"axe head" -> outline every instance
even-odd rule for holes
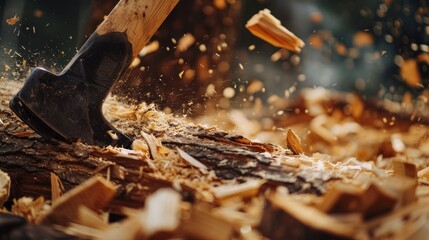
[[[30,127],[43,137],[53,140],[71,141],[80,140],[85,143],[105,146],[109,145],[127,147],[131,146],[131,140],[112,126],[104,117],[102,113],[102,105],[114,84],[131,62],[131,46],[124,33],[110,33],[102,36],[93,34],[64,70],[58,75],[41,68],[34,69],[22,88],[10,102],[11,109]]]

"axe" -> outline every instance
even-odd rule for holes
[[[102,105],[115,83],[163,22],[179,0],[121,0],[98,27],[60,74],[55,74],[39,67],[34,69],[20,90],[10,101],[10,107],[18,117],[40,135],[50,140],[71,141],[80,140],[85,143],[103,147],[108,145],[126,147],[131,146],[131,139],[113,127],[104,117],[102,113]]]

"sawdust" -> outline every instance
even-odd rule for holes
[[[206,171],[204,166],[196,163],[189,164],[189,159],[185,159],[188,154],[182,150],[169,149],[161,144],[157,137],[161,137],[168,132],[174,131],[174,134],[181,135],[186,135],[191,123],[186,123],[186,121],[180,121],[176,118],[172,116],[156,110],[155,105],[148,105],[144,103],[134,106],[121,105],[118,103],[109,105],[109,109],[105,109],[105,113],[110,119],[113,122],[125,133],[135,136],[132,150],[142,155],[146,157],[139,160],[148,161],[153,171],[147,173],[154,177],[175,183],[178,189],[182,184],[190,187],[200,193],[200,196],[209,201],[213,201],[213,195],[209,189],[214,185],[218,184],[222,181],[217,178],[213,171]],[[151,132],[157,136],[146,134],[146,132]],[[152,156],[149,160],[146,156]],[[133,129],[128,127],[133,125]]]

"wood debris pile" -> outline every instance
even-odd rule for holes
[[[236,133],[249,136],[253,139],[263,138],[270,139],[283,139],[280,143],[302,157],[288,160],[289,166],[304,169],[315,169],[337,176],[338,180],[330,181],[324,195],[320,197],[311,196],[295,199],[298,195],[278,194],[268,197],[269,203],[265,208],[262,222],[267,222],[261,229],[267,236],[277,239],[287,238],[318,239],[328,238],[327,232],[347,238],[368,239],[425,239],[418,231],[425,232],[426,228],[428,192],[427,177],[429,157],[427,150],[429,133],[427,107],[415,108],[399,103],[365,101],[353,94],[335,92],[320,88],[303,90],[298,98],[292,102],[288,99],[276,99],[270,112],[259,111],[253,106],[241,112],[242,121],[240,127],[235,124],[236,110],[225,111],[220,115],[229,116],[222,127]],[[272,124],[275,128],[265,128],[263,120],[280,111],[285,113],[275,117]],[[300,227],[302,231],[291,232],[286,226],[277,231],[277,225],[271,226],[271,222],[281,222],[285,225],[290,225],[292,229]],[[195,120],[207,124],[220,123],[208,120],[216,116],[209,116]],[[247,124],[260,130],[246,132]],[[325,225],[320,222],[330,223]]]
[[[96,176],[64,192],[62,180],[66,181],[67,177],[50,177],[52,186],[50,201],[40,199],[22,198],[15,201],[9,211],[25,218],[16,220],[19,227],[41,227],[49,229],[51,234],[66,234],[69,238],[94,239],[158,239],[163,238],[208,239],[309,239],[378,239],[415,237],[425,226],[428,207],[427,166],[408,156],[377,157],[373,160],[362,161],[357,158],[344,158],[324,153],[313,153],[307,156],[308,149],[298,133],[290,128],[283,140],[286,148],[254,141],[212,128],[202,127],[158,111],[151,105],[130,106],[117,103],[114,99],[109,99],[104,110],[110,121],[121,130],[135,139],[131,149],[114,148],[92,149],[82,145],[74,150],[75,154],[82,155],[94,154],[110,160],[96,172]],[[128,205],[118,200],[122,198],[134,202]],[[149,189],[151,184],[156,185],[162,183],[159,187]],[[428,140],[423,138],[419,144],[427,144]],[[132,198],[120,197],[131,193]],[[153,179],[144,183],[140,179]],[[334,144],[321,140],[323,144]]]
[[[349,93],[339,93],[320,88],[318,89],[307,89],[301,92],[300,97],[292,108],[295,113],[278,118],[278,125],[287,126],[298,132],[303,139],[304,147],[307,152],[318,152],[330,154],[337,160],[344,160],[350,156],[365,161],[376,160],[380,155],[384,158],[399,157],[416,159],[418,165],[428,157],[427,145],[429,117],[427,103],[417,101],[414,105],[384,101],[375,102],[365,101],[355,94]]]
[[[153,105],[141,104],[130,108],[116,103],[111,105],[105,112],[112,122],[127,134],[136,137],[132,146],[133,150],[125,152],[129,155],[142,156],[148,163],[147,174],[174,183],[178,188],[182,185],[197,190],[197,197],[210,201],[215,199],[217,186],[235,185],[255,179],[266,179],[278,183],[286,184],[292,192],[308,192],[319,193],[323,191],[323,186],[318,184],[331,179],[331,175],[314,171],[306,176],[295,169],[290,168],[288,164],[292,159],[298,159],[303,156],[293,154],[289,149],[269,144],[254,142],[239,135],[232,135],[214,128],[207,128],[189,123],[183,119],[178,119],[169,114],[157,111]],[[296,183],[297,179],[292,174],[301,175],[306,184]],[[223,156],[217,156],[222,152],[227,152],[231,159],[227,159]],[[118,151],[116,148],[109,151]]]

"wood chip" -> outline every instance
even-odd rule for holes
[[[229,223],[218,217],[213,216],[210,212],[210,210],[203,207],[198,206],[194,206],[191,211],[189,219],[184,221],[181,226],[181,230],[188,236],[192,239],[218,240],[228,240],[233,238],[233,226]]]
[[[20,216],[25,217],[28,222],[31,223],[40,223],[47,210],[49,209],[49,206],[43,197],[40,197],[34,200],[33,198],[29,197],[22,197],[18,199],[14,199],[14,203],[11,209],[11,212],[16,215]]]
[[[154,160],[159,160],[172,159],[168,157],[171,154],[173,154],[173,151],[163,146],[161,142],[155,136],[148,134],[141,130],[141,134],[146,142],[149,148],[151,155]]]
[[[412,163],[399,160],[393,160],[392,163],[394,173],[398,176],[406,177],[417,180],[417,170],[416,165]]]
[[[286,137],[286,144],[288,148],[292,150],[293,153],[297,155],[304,154],[304,151],[301,145],[301,140],[297,134],[291,129],[288,129]]]
[[[259,192],[260,187],[267,181],[261,180],[250,180],[245,183],[236,185],[223,185],[218,187],[212,188],[213,193],[216,198],[220,200],[229,198],[237,196],[244,197],[256,196]]]
[[[423,182],[429,185],[429,167],[427,167],[419,171],[418,172],[417,174],[419,179],[419,182]]]
[[[390,211],[395,207],[398,200],[396,196],[389,190],[381,186],[380,184],[373,183],[363,192],[360,204],[362,213],[365,218],[371,218],[386,213]]]
[[[154,41],[148,44],[139,52],[139,56],[142,57],[154,52],[158,50],[160,45],[158,41]]]
[[[319,206],[319,209],[327,213],[336,214],[343,214],[348,213],[359,212],[361,207],[360,204],[363,192],[362,190],[352,185],[339,182],[336,182],[327,192],[324,196]]]
[[[139,57],[135,57],[137,58],[134,58],[129,67],[131,69],[133,69],[139,66],[141,62],[141,59]],[[111,130],[107,131],[107,132],[113,140],[116,140],[118,138],[116,134]]]
[[[94,211],[97,211],[106,206],[112,199],[116,193],[116,189],[113,184],[101,177],[96,176],[86,181],[78,186],[67,192],[59,199],[54,203],[52,208],[42,220],[43,223],[48,224],[67,225],[71,222],[76,221],[79,207],[84,206]]]
[[[121,239],[125,240],[144,239],[164,239],[170,233],[172,233],[179,227],[181,219],[181,196],[175,191],[168,188],[163,188],[147,197],[144,209],[125,209],[125,213],[128,217],[118,222],[107,225],[106,223],[102,222],[98,215],[87,207],[83,206],[79,207],[79,224],[73,223],[68,227],[64,229],[65,232],[82,238],[110,240]]]
[[[274,17],[268,9],[265,9],[260,11],[256,14],[247,22],[246,26],[252,34],[260,38],[277,47],[284,48],[293,51],[297,52],[301,52],[301,48],[306,44],[300,39],[291,32],[284,27],[278,19]]]
[[[133,141],[132,146],[132,150],[138,151],[146,153],[150,152],[149,151],[149,150],[148,146],[145,141],[138,139],[137,139]]]
[[[171,189],[165,188],[167,189],[161,189],[156,192],[147,198],[145,205],[145,211],[144,232],[146,236],[151,236],[157,233],[164,232],[171,232],[177,229],[180,223],[180,208],[181,196],[175,191]]]
[[[267,197],[267,201],[259,228],[263,235],[271,239],[289,239],[293,240],[298,239],[360,239],[356,237],[360,232],[356,224],[349,224],[333,217],[313,207],[294,201],[287,197],[277,194]],[[280,228],[277,226],[283,226]]]
[[[6,23],[11,26],[16,24],[20,19],[16,14],[14,17],[6,19]]]
[[[191,165],[197,168],[203,173],[207,173],[208,171],[207,167],[200,162],[198,160],[191,156],[187,153],[179,148],[177,148],[177,150],[181,158]]]
[[[249,95],[254,94],[261,91],[264,87],[264,85],[262,81],[258,80],[252,80],[249,84],[246,90],[246,91]]]
[[[393,151],[397,153],[403,153],[406,149],[406,147],[404,143],[399,134],[392,134],[390,138],[391,146]]]
[[[10,178],[7,173],[4,172],[0,170],[0,208],[2,207],[4,203],[8,200],[10,194],[11,182]]]
[[[91,229],[106,230],[108,227],[108,225],[102,218],[99,214],[88,208],[86,206],[80,205],[77,210],[76,218],[74,222],[75,223],[88,227],[93,228]]]
[[[417,183],[416,179],[414,179],[406,177],[394,176],[395,177],[390,177],[383,179],[383,184],[386,188],[390,190],[396,195],[399,200],[399,205],[403,206],[411,203],[417,201],[416,194]]]
[[[64,191],[64,187],[61,181],[58,176],[54,173],[51,173],[51,199],[52,203],[54,203],[63,195]]]

